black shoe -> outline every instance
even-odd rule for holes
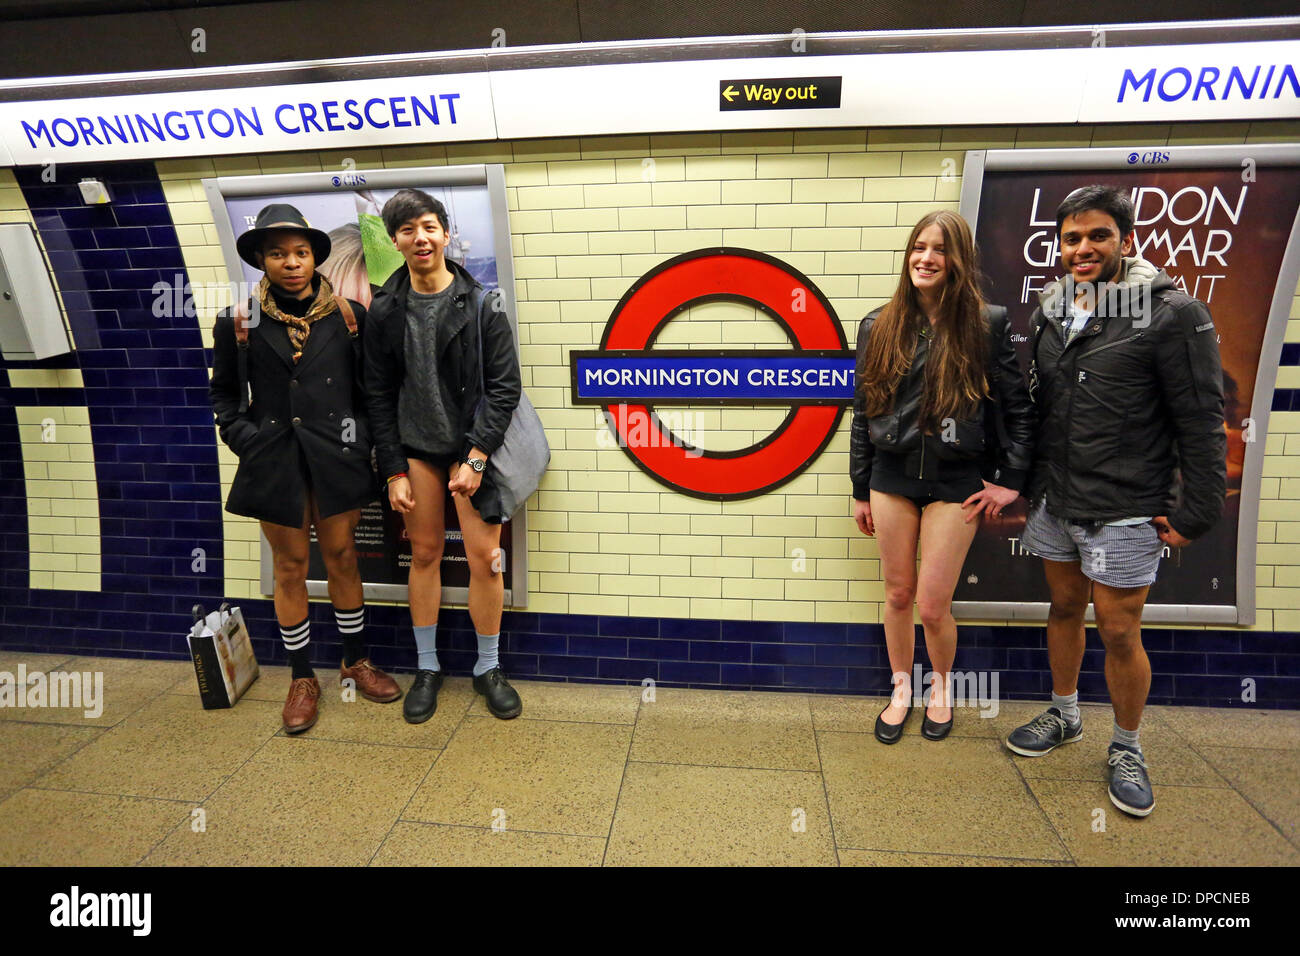
[[[522,710],[522,703],[518,694],[507,681],[499,666],[473,678],[473,689],[485,697],[488,708],[494,716],[503,719],[510,719],[518,716]]]
[[[883,721],[883,709],[875,723],[874,734],[879,741],[885,744],[894,744],[902,737],[904,728],[910,718],[912,708],[910,701],[902,721],[896,725],[890,724]]]
[[[408,723],[417,724],[427,721],[436,711],[438,693],[443,683],[444,676],[442,671],[423,670],[418,670],[412,686],[405,696],[403,707],[403,716]]]
[[[944,739],[949,733],[952,727],[955,714],[955,707],[953,713],[947,721],[942,723],[936,722],[928,717],[928,707],[923,720],[921,732],[923,737],[936,741]]]

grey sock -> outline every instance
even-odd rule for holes
[[[477,677],[499,666],[499,657],[498,653],[500,633],[492,635],[476,634],[478,646],[478,658],[473,669],[473,675]]]
[[[424,626],[414,626],[413,629],[417,646],[418,658],[417,669],[436,671],[440,669],[436,648],[436,640],[437,624]]]
[[[1080,719],[1080,713],[1078,703],[1078,690],[1067,696],[1062,696],[1052,693],[1052,706],[1058,707],[1063,717],[1072,724]]]
[[[1115,722],[1113,731],[1112,742],[1124,745],[1137,750],[1141,752],[1139,741],[1139,730],[1128,731],[1122,728]]]

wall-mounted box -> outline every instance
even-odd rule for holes
[[[35,360],[68,353],[72,348],[61,313],[56,292],[33,227],[26,223],[0,223],[0,351],[7,360]]]

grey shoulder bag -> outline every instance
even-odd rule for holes
[[[549,464],[550,451],[541,420],[521,384],[519,403],[514,410],[501,446],[489,456],[487,468],[500,494],[505,519],[511,518],[536,490]],[[477,287],[473,292],[476,304],[480,389],[479,410],[486,401],[483,343],[484,310],[488,298]]]

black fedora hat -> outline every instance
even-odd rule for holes
[[[238,237],[236,243],[238,253],[243,260],[256,268],[261,268],[257,260],[257,255],[262,249],[263,237],[270,231],[276,229],[290,229],[306,233],[311,244],[316,266],[320,265],[330,254],[331,242],[326,232],[310,227],[301,212],[290,204],[276,203],[264,207],[257,215],[254,227]]]

